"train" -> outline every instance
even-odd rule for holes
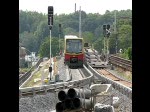
[[[75,67],[79,68],[83,68],[84,58],[84,45],[83,38],[80,38],[76,36],[72,35],[65,35],[64,42],[65,42],[64,51],[64,63],[66,66],[67,64],[69,68]]]

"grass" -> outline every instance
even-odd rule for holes
[[[42,84],[41,80],[36,82],[34,82],[34,79],[41,78],[41,70],[44,69],[42,70],[47,69],[49,69],[49,64],[45,64],[42,68],[38,69],[40,70],[38,71],[34,74],[33,75],[31,78],[23,87],[33,87],[33,86]],[[44,74],[46,75],[47,78],[48,76],[48,74]]]
[[[29,68],[20,68],[19,73],[25,73],[29,71],[31,69]]]
[[[116,70],[118,72],[120,76],[127,80],[132,81],[132,72],[128,71],[124,71],[123,69],[117,67]]]
[[[23,87],[32,87],[34,85],[38,82],[39,82],[38,80],[35,84],[34,79],[39,78],[41,78],[41,71],[39,71],[34,74],[33,75],[31,78]]]
[[[29,80],[23,87],[31,87],[42,84],[41,80],[36,82],[34,82],[34,79],[41,78],[41,70],[48,69],[48,71],[49,71],[49,64],[44,64],[44,66],[42,68],[39,69],[39,71],[38,71],[35,74],[33,74],[33,76]],[[47,74],[47,72],[46,72],[45,77],[48,77],[49,74]],[[49,73],[49,72],[48,73]]]

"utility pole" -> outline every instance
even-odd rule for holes
[[[117,48],[118,50],[117,46],[118,42],[117,36],[116,25],[116,10],[115,12],[115,16],[114,27],[114,31],[116,39],[116,55],[117,53]]]
[[[109,48],[109,37],[111,32],[110,31],[110,25],[108,23],[107,25],[103,25],[103,29],[104,41],[104,57],[105,55],[105,37],[106,39],[106,47],[107,45],[106,52],[106,62],[108,62]]]
[[[59,53],[60,51],[60,40],[61,28],[61,24],[59,24]]]
[[[108,63],[109,51],[109,37],[111,32],[110,31],[110,26],[111,25],[107,24],[106,32],[107,40],[107,58],[106,59]]]
[[[81,7],[80,5],[79,17],[79,38],[81,38]]]
[[[104,56],[105,54],[105,36],[104,38]]]
[[[106,60],[108,63],[109,51],[109,38],[107,36],[107,53],[106,57],[107,56]]]
[[[50,31],[50,65],[49,69],[50,75],[50,81],[51,79],[51,75],[52,77],[51,72],[52,74],[52,69],[51,64],[52,66],[51,57],[51,32],[53,24],[53,6],[48,6],[48,23]]]
[[[104,57],[105,55],[105,44],[106,32],[106,25],[103,25],[103,30],[104,42],[104,51],[103,49],[104,53]]]

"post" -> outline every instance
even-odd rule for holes
[[[50,68],[51,66],[51,27],[50,29]],[[50,81],[51,79],[51,71],[50,73]],[[50,21],[51,21],[51,17],[50,16]],[[50,28],[51,26],[51,22],[50,23]]]
[[[107,36],[107,63],[108,61],[109,49],[109,38]]]
[[[81,38],[81,7],[80,5],[79,17],[79,38]]]
[[[60,32],[59,34],[59,52],[60,50]]]
[[[116,10],[115,12],[115,18],[114,29],[116,40],[116,55],[117,53],[117,45],[118,43],[117,40],[118,42],[117,37],[116,24]]]
[[[61,28],[61,24],[59,24],[59,53],[60,51],[60,40]]]
[[[53,6],[48,6],[48,23],[50,31],[50,65],[49,69],[50,75],[50,81],[51,79],[52,75],[51,72],[52,74],[52,70],[51,63],[52,65],[51,58],[51,33],[53,22]]]
[[[31,69],[32,67],[32,51],[31,53]]]
[[[104,56],[105,54],[105,35],[104,37]]]
[[[117,46],[118,42],[117,34],[115,34],[116,38],[116,55],[117,53],[117,48],[118,50]]]

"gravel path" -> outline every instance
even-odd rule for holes
[[[55,94],[53,93],[49,93],[45,95],[37,95],[33,97],[23,98],[22,97],[19,101],[19,112],[50,112],[50,111],[55,109],[55,104],[58,100],[55,96]]]
[[[77,80],[82,79],[82,75],[80,73],[78,69],[71,69],[72,79],[73,80]]]
[[[55,109],[55,106],[58,101],[57,96],[57,92],[56,94],[54,93],[48,93],[45,95],[37,95],[33,97],[31,97],[21,98],[19,101],[19,112],[49,112]],[[116,96],[120,98],[120,102],[119,107],[115,109],[115,112],[132,112],[132,100],[128,99],[125,95],[123,95],[119,92],[118,91],[113,89],[113,92],[112,90],[111,95]],[[58,68],[60,76],[59,79],[65,81],[67,77],[66,78],[66,73],[64,72],[66,72],[65,68],[67,67],[63,66],[63,59],[62,57],[60,61],[59,59],[58,66]],[[110,103],[110,99],[108,98],[104,98],[105,97],[101,98],[97,98],[98,102],[101,102],[105,104],[109,104]],[[78,77],[77,74],[75,80]]]
[[[111,105],[111,104],[112,99],[110,98],[114,97],[118,97],[119,98],[119,102],[117,107],[115,107],[115,112],[132,112],[132,100],[127,97],[119,92],[119,91],[114,89],[113,87],[112,90],[110,93],[110,95],[113,97],[108,96],[98,97],[96,98],[96,102],[103,103],[101,104]]]
[[[45,95],[37,95],[33,97],[31,97],[21,98],[19,101],[19,112],[49,112],[55,109],[55,106],[58,101],[57,96],[57,92],[56,94],[54,93],[48,93]],[[58,68],[60,76],[59,79],[65,81],[66,79],[66,69],[65,71],[66,67],[63,64],[63,58],[61,58],[58,62]]]
[[[58,66],[59,76],[60,80],[66,81],[67,77],[66,75],[68,75],[66,72],[67,66],[64,66],[64,58],[62,57],[58,62]]]

